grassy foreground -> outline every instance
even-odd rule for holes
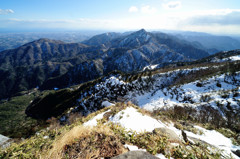
[[[136,145],[138,148],[145,149],[150,153],[154,155],[160,153],[164,154],[166,157],[181,158],[221,158],[221,152],[217,151],[213,152],[208,150],[206,144],[200,142],[196,144],[191,144],[186,142],[180,141],[174,144],[172,140],[165,134],[151,132],[137,133],[132,131],[130,132],[118,125],[108,121],[109,117],[114,115],[127,107],[133,107],[143,114],[158,118],[164,119],[166,121],[170,122],[171,119],[166,116],[157,117],[156,114],[143,110],[130,103],[125,104],[123,103],[117,103],[115,106],[107,107],[91,114],[86,117],[76,116],[76,114],[69,125],[61,126],[60,125],[57,120],[53,120],[50,126],[46,129],[44,129],[37,133],[32,137],[18,143],[14,143],[6,149],[0,151],[0,158],[67,158],[106,158],[113,157],[128,151],[124,144],[132,145]],[[99,119],[97,126],[91,127],[84,126],[83,123],[91,119],[102,112],[107,112],[105,111],[110,110],[100,121]],[[174,122],[178,121],[171,121]]]

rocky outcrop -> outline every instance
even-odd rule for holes
[[[162,136],[164,135],[168,137],[169,141],[175,143],[179,143],[181,142],[178,136],[173,130],[163,127],[161,128],[157,128],[153,130],[153,133],[158,135]]]

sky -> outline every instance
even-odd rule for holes
[[[240,35],[240,0],[159,0],[0,0],[0,30],[40,30],[44,29],[57,30],[111,30],[120,31],[144,29],[149,30],[175,30],[192,31],[205,32],[217,34],[227,34]]]

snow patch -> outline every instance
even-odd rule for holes
[[[125,128],[129,131],[144,132],[144,131],[151,132],[156,128],[162,127],[164,126],[162,123],[155,119],[146,115],[144,115],[138,112],[138,110],[132,107],[127,107],[126,109],[119,112],[115,115],[112,117],[110,117],[110,121],[111,121],[116,124],[119,124]]]
[[[124,147],[129,149],[129,151],[145,151],[146,153],[146,149],[139,149],[137,146],[125,144]]]
[[[101,105],[105,107],[108,107],[113,105],[115,104],[113,104],[108,101],[103,101]]]
[[[240,55],[235,56],[230,57],[228,58],[232,61],[236,61],[240,60]]]
[[[158,64],[156,65],[149,65],[143,68],[143,71],[148,70],[152,70],[156,68],[157,68]]]
[[[167,158],[162,154],[159,154],[155,155],[155,156],[161,159],[169,159]],[[171,156],[170,159],[173,159]]]
[[[210,61],[214,62],[221,62],[230,61],[228,62],[236,61],[240,60],[240,55],[234,55],[236,56],[231,56],[226,58],[220,59],[219,59],[216,58]]]
[[[109,112],[112,110],[108,110],[106,111],[95,116],[95,117],[88,121],[83,124],[85,126],[89,126],[94,127],[92,126],[97,126],[97,121],[102,119],[105,113]]]

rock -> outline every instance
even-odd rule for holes
[[[11,144],[10,138],[7,137],[0,134],[0,148],[5,148],[10,146],[10,142]]]
[[[180,124],[188,127],[192,127],[193,129],[194,125],[189,123],[189,122],[184,121],[180,121]]]
[[[239,157],[240,157],[240,150],[237,150],[235,151],[232,152]]]
[[[153,130],[153,133],[159,135],[163,136],[161,135],[167,135],[167,137],[169,137],[170,142],[176,143],[180,143],[180,140],[178,136],[173,130],[163,127],[161,128],[157,128]]]
[[[158,159],[158,157],[156,157],[146,152],[142,151],[129,151],[129,152],[122,154],[112,158],[110,159]]]
[[[182,135],[185,142],[188,143],[189,142],[187,136],[187,135],[182,129]]]
[[[236,140],[239,144],[240,142],[240,134],[236,137]]]

